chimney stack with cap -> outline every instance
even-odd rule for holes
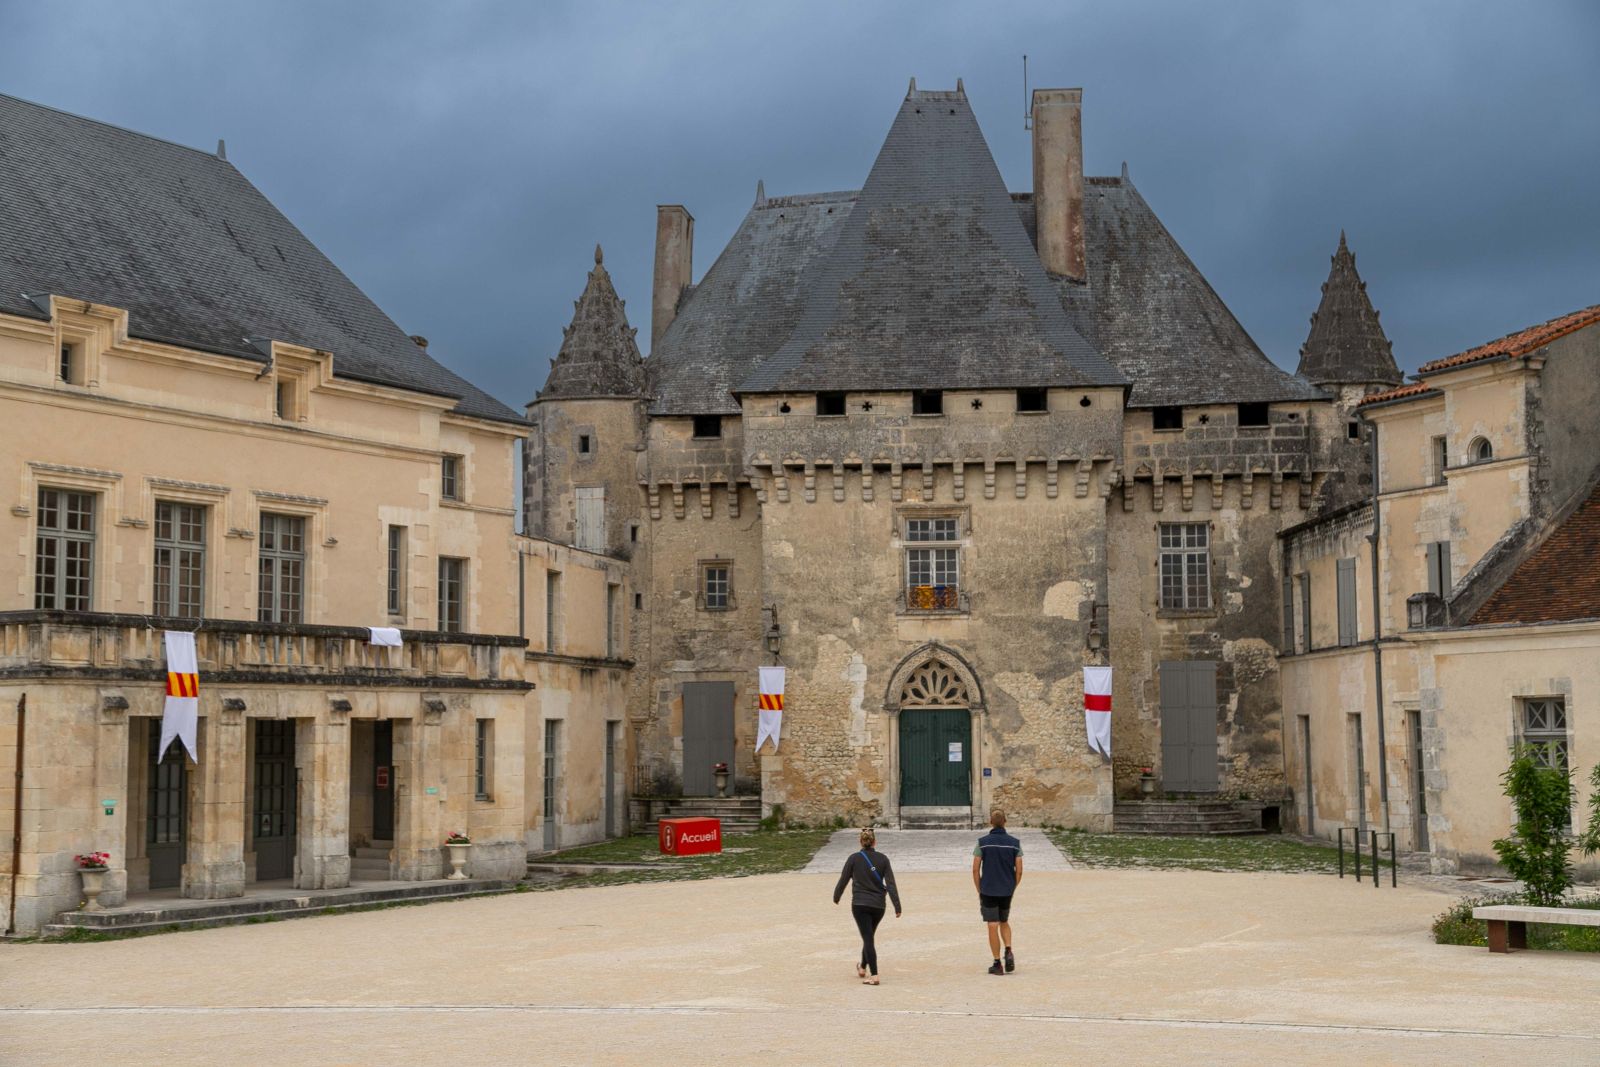
[[[682,205],[658,205],[658,214],[653,289],[651,347],[652,355],[660,339],[676,316],[678,304],[684,289],[692,279],[693,218]]]
[[[1038,252],[1046,271],[1081,281],[1086,278],[1084,231],[1084,189],[1081,122],[1081,88],[1035,90],[1032,95],[1033,169]]]

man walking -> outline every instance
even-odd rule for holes
[[[991,831],[980,839],[975,849],[972,870],[974,885],[979,895],[981,916],[987,925],[989,944],[994,962],[987,972],[992,975],[1004,975],[1015,970],[1015,962],[1012,949],[1012,933],[1009,921],[1012,897],[1023,873],[1022,850],[1020,840],[1005,831],[1006,815],[1001,809],[994,809],[990,815]]]

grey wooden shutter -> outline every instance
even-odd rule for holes
[[[1295,651],[1293,599],[1293,578],[1286,573],[1281,576],[1282,594],[1282,629],[1281,652],[1286,655],[1292,655]]]
[[[604,552],[606,547],[605,522],[605,491],[603,487],[585,487],[576,489],[576,517],[575,546],[581,549],[594,552]]]
[[[1303,651],[1310,652],[1313,648],[1310,573],[1302,573],[1299,577],[1301,596],[1302,631],[1304,646]]]
[[[1357,642],[1356,579],[1356,559],[1337,559],[1337,584],[1338,638],[1340,646],[1351,646]]]
[[[1428,586],[1428,592],[1437,595],[1443,595],[1440,579],[1440,562],[1441,554],[1440,549],[1441,543],[1435,542],[1426,544],[1426,567]]]
[[[1439,580],[1439,596],[1448,597],[1453,587],[1451,573],[1451,543],[1447,541],[1438,542]]]

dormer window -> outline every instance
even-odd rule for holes
[[[816,394],[816,416],[821,417],[831,417],[844,416],[846,412],[846,394],[842,392],[826,392]]]
[[[71,343],[63,343],[60,347],[58,370],[58,377],[61,382],[72,384],[81,384],[81,360],[79,346]]]
[[[720,415],[695,415],[693,419],[692,435],[696,438],[720,438],[722,434],[722,420]]]
[[[1026,389],[1018,389],[1016,395],[1016,410],[1020,413],[1040,413],[1048,411],[1048,397],[1047,390],[1040,388],[1030,388]]]
[[[1484,437],[1478,437],[1473,440],[1469,446],[1469,452],[1470,462],[1475,464],[1491,462],[1494,458],[1493,447],[1489,440]]]
[[[1153,429],[1159,431],[1183,430],[1183,410],[1181,406],[1158,406],[1152,410]]]
[[[939,390],[922,390],[913,392],[912,397],[912,414],[917,415],[923,415],[934,416],[943,414],[943,393]]]

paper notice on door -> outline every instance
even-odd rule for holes
[[[948,761],[954,763],[958,763],[963,761],[963,742],[949,742],[949,748]]]

